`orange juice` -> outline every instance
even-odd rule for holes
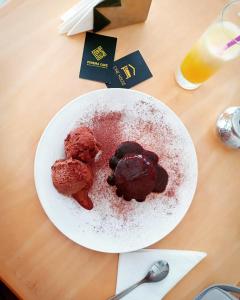
[[[203,57],[202,53],[201,48],[199,45],[195,45],[187,55],[181,65],[181,71],[184,77],[188,80],[193,83],[201,83],[208,79],[209,77],[217,71],[220,65],[220,63],[218,64],[214,64],[209,61]]]
[[[230,48],[224,51],[223,49],[224,45],[234,38],[240,34],[240,28],[233,23],[225,21],[221,22],[217,22],[210,26],[186,56],[182,63],[180,67],[180,71],[182,78],[187,81],[194,84],[199,84],[205,81],[219,69],[226,61],[231,60],[240,55],[240,45],[237,44]]]

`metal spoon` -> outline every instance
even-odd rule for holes
[[[169,265],[167,261],[161,260],[154,263],[149,270],[147,274],[143,279],[136,283],[131,286],[118,294],[108,299],[109,300],[119,300],[141,284],[146,283],[158,282],[162,280],[168,275],[169,271]]]

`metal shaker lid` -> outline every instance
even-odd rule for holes
[[[238,107],[234,112],[232,118],[232,125],[234,133],[240,138],[240,107]]]

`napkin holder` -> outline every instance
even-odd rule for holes
[[[94,22],[93,31],[97,32],[103,29],[111,29],[125,26],[137,23],[144,22],[147,18],[151,3],[152,0],[106,0],[95,6],[94,11]]]

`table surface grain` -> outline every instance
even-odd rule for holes
[[[51,223],[42,209],[35,190],[33,176],[33,164],[36,147],[42,132],[49,121],[56,112],[73,98],[95,89],[104,88],[103,84],[78,78],[85,34],[81,34],[70,38],[58,34],[59,16],[77,0],[11,0],[0,9],[0,135],[2,140],[0,151],[0,276],[23,300],[47,300],[64,299],[103,300],[114,293],[115,289],[118,255],[95,252],[77,245],[61,234]],[[191,92],[181,89],[174,81],[174,71],[186,52],[203,31],[216,16],[223,4],[224,0],[171,0],[153,0],[148,20],[144,23],[118,29],[105,31],[102,33],[118,38],[116,59],[138,49],[142,52],[153,74],[153,78],[136,86],[136,90],[143,91],[160,99],[176,112],[188,129],[195,144],[199,162],[199,179],[196,194],[187,215],[177,228],[165,238],[152,246],[152,248],[202,250],[208,253],[207,258],[193,270],[167,295],[165,299],[191,300],[201,289],[213,283],[226,282],[235,284],[240,281],[240,180],[239,170],[240,156],[239,151],[226,149],[218,140],[215,134],[215,122],[218,114],[228,106],[240,105],[240,61],[235,61],[229,64],[199,89]]]

